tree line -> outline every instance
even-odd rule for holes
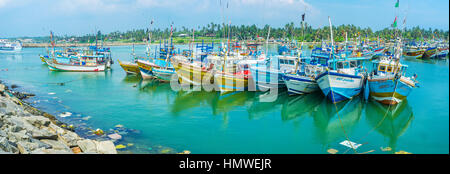
[[[266,39],[270,29],[270,38],[277,40],[281,39],[286,40],[293,40],[309,42],[319,42],[323,40],[329,40],[330,34],[330,30],[328,26],[314,28],[307,23],[300,25],[296,25],[292,22],[280,27],[270,27],[268,24],[263,27],[259,27],[255,24],[251,25],[231,25],[211,23],[197,28],[189,28],[183,27],[177,28],[173,28],[173,38],[186,37],[192,37],[193,32],[196,38],[227,39],[227,38],[241,40],[251,40]],[[449,31],[428,28],[428,29],[418,27],[418,26],[401,30],[402,29],[386,28],[378,31],[374,31],[369,27],[363,28],[351,24],[345,25],[333,26],[333,30],[334,40],[338,42],[345,40],[345,35],[350,40],[357,38],[375,40],[379,39],[384,40],[388,40],[393,39],[396,33],[401,34],[403,38],[407,40],[424,41],[436,39],[448,40],[449,36]],[[135,29],[123,32],[117,31],[104,34],[100,32],[81,36],[53,36],[58,40],[68,40],[72,37],[72,41],[83,43],[92,43],[96,40],[130,42],[137,42],[146,41],[151,33],[153,41],[168,39],[170,35],[170,28],[158,28],[150,30],[146,29]]]

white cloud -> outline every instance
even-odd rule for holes
[[[9,4],[10,0],[0,0],[0,8],[4,7]]]

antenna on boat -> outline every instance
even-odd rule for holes
[[[152,34],[151,29],[154,22],[154,19],[152,19],[150,23],[150,26],[148,36],[149,38],[147,40],[147,50],[148,58],[150,59],[151,46],[150,48]]]

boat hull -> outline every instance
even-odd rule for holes
[[[263,68],[254,67],[250,68],[254,83],[257,91],[265,91],[269,89],[283,89],[287,87],[282,78],[283,74],[283,73],[276,71],[270,71],[269,69]]]
[[[322,73],[317,77],[317,82],[321,90],[326,97],[334,103],[346,100],[352,98],[360,93],[363,85],[364,77],[362,76],[358,76],[338,73],[334,72],[326,71]]]
[[[208,84],[214,84],[214,74],[212,70],[211,69],[209,70],[192,65],[184,63],[178,63],[174,65],[174,67],[177,75],[178,75],[180,83],[183,85],[187,85],[202,86],[203,83]]]
[[[86,65],[73,65],[57,63],[57,62],[50,60],[45,61],[47,62],[48,68],[52,71],[59,71],[78,72],[96,72],[103,71],[106,69],[106,65],[104,64],[94,65],[90,66]]]
[[[320,90],[320,89],[316,81],[310,77],[296,75],[294,74],[285,74],[284,76],[283,74],[283,79],[286,85],[288,92],[289,95],[298,95],[311,93]]]
[[[425,51],[423,50],[419,50],[415,51],[411,51],[403,53],[403,57],[407,58],[418,59],[416,58],[421,58]]]
[[[243,75],[236,75],[224,73],[216,73],[214,76],[214,81],[216,84],[220,92],[223,94],[240,91],[247,91],[248,89],[249,83],[248,76],[246,77]]]
[[[140,74],[140,72],[139,67],[137,63],[127,62],[123,62],[119,60],[118,59],[119,64],[124,70],[127,74],[141,75]]]
[[[433,58],[435,57],[437,52],[437,48],[430,48],[426,50],[423,54],[421,58],[424,59],[428,59]]]
[[[150,62],[146,61],[138,60],[137,63],[140,73],[143,79],[153,79],[154,77],[154,75],[152,71],[152,67],[157,67],[156,65]]]
[[[396,80],[392,77],[388,78],[376,79],[372,79],[370,78],[368,79],[370,94],[371,98],[372,98],[378,102],[383,103],[381,104],[394,105],[399,103],[402,101],[407,98],[415,84],[407,81],[403,77],[398,80]]]
[[[175,75],[177,74],[173,68],[164,69],[166,68],[159,68],[153,67],[152,70],[153,75],[159,80],[165,82],[169,82],[174,74]]]

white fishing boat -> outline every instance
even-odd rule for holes
[[[22,50],[22,46],[21,42],[17,41],[18,42],[0,42],[0,52],[15,52],[20,51]]]

